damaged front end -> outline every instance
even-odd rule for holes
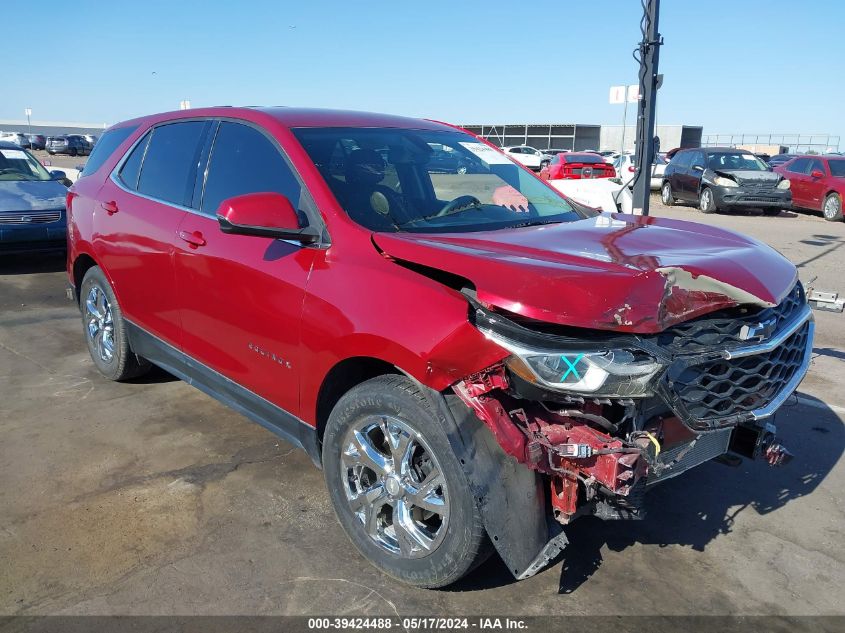
[[[511,353],[505,360],[453,384],[454,393],[491,432],[502,451],[538,475],[545,488],[547,513],[563,526],[585,514],[607,519],[642,519],[646,488],[727,453],[749,458],[763,457],[774,466],[789,460],[789,452],[778,442],[771,416],[795,390],[808,369],[813,335],[813,317],[799,282],[778,306],[740,306],[705,315],[653,335],[620,334],[553,325],[482,304],[470,292],[471,321],[485,336]],[[561,546],[561,538],[524,569],[513,569],[518,578],[536,573]]]

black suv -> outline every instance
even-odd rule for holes
[[[766,215],[778,215],[782,209],[791,207],[792,199],[789,180],[772,171],[767,164],[749,152],[732,148],[698,148],[681,150],[675,153],[665,171],[661,189],[661,198],[663,203],[670,206],[676,201],[694,202],[704,214],[741,207],[762,208]]]

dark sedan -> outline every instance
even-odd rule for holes
[[[61,250],[66,248],[66,224],[65,203],[67,188],[58,181],[66,175],[60,171],[48,172],[28,151],[8,142],[0,142],[0,254]]]
[[[796,157],[796,154],[785,153],[772,156],[766,161],[772,168],[782,165]]]
[[[762,208],[766,215],[778,215],[782,209],[790,207],[792,202],[789,180],[772,171],[768,165],[749,152],[730,148],[699,148],[682,150],[675,153],[665,171],[661,191],[662,202],[670,206],[676,201],[694,202],[703,213],[708,213],[742,207]]]
[[[46,149],[46,136],[39,134],[28,134],[27,137],[29,145],[27,146],[31,149],[38,150],[42,150]]]

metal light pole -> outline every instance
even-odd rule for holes
[[[658,24],[660,0],[647,0],[642,24],[643,38],[638,47],[640,66],[639,74],[640,84],[640,99],[638,105],[637,127],[635,152],[637,160],[633,194],[633,213],[647,216],[649,211],[650,182],[655,153],[655,137],[654,133],[656,101],[658,85],[658,72],[659,50],[662,40],[658,30]]]
[[[25,108],[25,114],[27,118],[28,132],[28,133],[31,137],[31,116],[32,112],[31,108]]]

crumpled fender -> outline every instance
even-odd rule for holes
[[[516,579],[531,577],[544,567],[564,549],[568,541],[561,527],[547,512],[546,492],[541,476],[518,462],[503,451],[490,431],[455,394],[445,395],[420,385],[433,404],[451,445],[463,468],[472,490],[487,532],[496,550]]]

